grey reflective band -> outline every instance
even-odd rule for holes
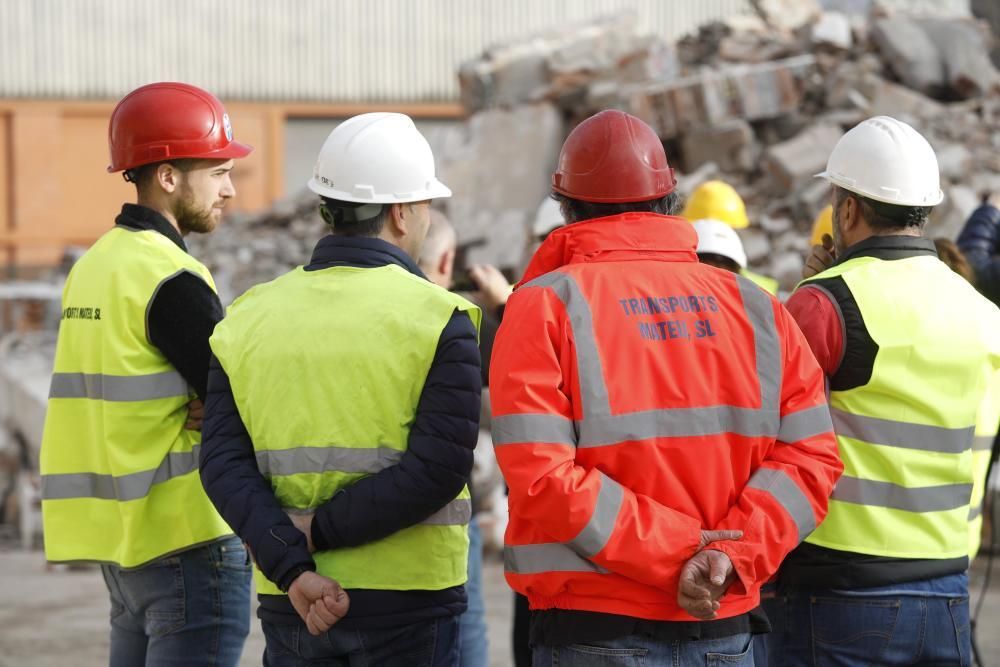
[[[538,443],[576,445],[577,441],[577,435],[576,426],[573,421],[558,415],[538,414],[515,414],[496,417],[491,419],[491,429],[494,446],[516,443]]]
[[[950,428],[890,420],[849,413],[830,407],[835,432],[839,436],[846,437],[874,444],[926,451],[955,454],[968,450],[972,447],[975,428],[971,426],[962,428]]]
[[[565,544],[557,543],[536,544],[512,546],[504,546],[504,566],[505,572],[517,574],[533,574],[553,572],[591,572],[604,574],[609,571],[584,558]]]
[[[584,420],[597,416],[606,416],[611,414],[610,403],[596,338],[590,306],[576,282],[570,275],[556,271],[545,274],[523,286],[527,288],[535,287],[551,289],[563,304],[573,332]]]
[[[785,443],[796,443],[812,437],[830,432],[834,430],[828,405],[823,404],[782,416],[777,439]]]
[[[600,471],[601,484],[598,495],[591,517],[586,525],[581,531],[569,544],[575,550],[586,558],[592,558],[603,549],[613,534],[617,517],[623,501],[624,491],[620,484]]]
[[[982,500],[978,505],[970,507],[970,510],[968,515],[968,519],[970,522],[975,520],[979,518],[982,514],[983,510],[983,505]]]
[[[759,468],[747,483],[747,488],[754,488],[770,494],[791,516],[797,527],[799,543],[803,541],[816,527],[816,521],[810,502],[796,483],[782,470],[767,468]]]
[[[127,376],[75,373],[53,373],[50,386],[49,398],[57,399],[76,398],[96,399],[115,402],[129,402],[188,396],[190,392],[189,385],[177,371],[168,372],[146,375]]]
[[[42,500],[60,500],[82,498],[90,498],[106,500],[131,501],[147,497],[154,485],[188,474],[198,469],[200,445],[195,445],[190,452],[170,452],[156,469],[118,476],[93,473],[72,473],[43,475],[41,481]]]
[[[778,428],[777,424],[782,378],[782,361],[780,343],[778,339],[774,317],[773,298],[762,289],[747,278],[737,275],[737,282],[745,310],[753,330],[755,349],[755,365],[760,387],[760,410],[767,412],[772,412],[775,423],[775,436]]]
[[[713,406],[711,407],[662,409],[627,413],[611,416],[604,416],[583,420],[579,425],[580,433],[578,447],[593,447],[633,440],[641,440],[665,437],[685,437],[731,433],[752,437],[774,437],[777,432],[777,411],[729,406]]]
[[[472,507],[470,499],[454,499],[447,505],[420,523],[426,525],[465,525],[469,523],[472,515]]]
[[[312,473],[338,472],[347,473],[375,473],[398,462],[402,457],[404,452],[386,447],[368,448],[355,448],[331,446],[299,447],[280,450],[256,450],[257,464],[261,474],[267,477]]]
[[[995,438],[993,435],[987,436],[980,436],[976,435],[973,439],[972,447],[973,451],[988,451],[992,449]]]
[[[972,489],[972,484],[956,484],[911,488],[905,487],[888,482],[866,480],[844,475],[838,481],[831,498],[838,501],[863,505],[883,507],[914,512],[929,512],[954,510],[969,505]]]

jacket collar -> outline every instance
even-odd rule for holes
[[[136,204],[123,204],[121,212],[115,219],[115,225],[134,230],[145,231],[150,230],[158,232],[169,239],[185,252],[187,252],[187,248],[182,236],[174,226],[160,213],[147,207]]]
[[[930,256],[937,257],[937,252],[933,240],[925,237],[919,237],[899,235],[889,236],[872,236],[847,248],[842,256],[838,258],[835,264],[840,264],[859,257],[873,257],[883,260],[896,260],[919,256]]]
[[[697,236],[692,225],[684,218],[648,213],[626,213],[569,224],[551,233],[532,257],[518,286],[565,265],[585,262],[651,260],[673,262],[697,262]]]
[[[336,266],[349,266],[359,268],[376,268],[392,264],[397,265],[415,275],[426,279],[426,277],[409,255],[397,246],[378,238],[337,236],[331,234],[322,238],[316,245],[309,265],[304,268],[308,271],[320,270]]]

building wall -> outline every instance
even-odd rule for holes
[[[568,22],[586,20],[612,13],[634,11],[640,29],[674,39],[711,19],[747,11],[748,0],[544,0],[282,0],[173,0],[167,4],[129,0],[3,0],[0,4],[0,97],[115,99],[131,89],[154,80],[181,80],[205,87],[225,99],[334,102],[397,102],[448,101],[457,99],[456,67],[463,61],[481,54],[490,45]]]
[[[41,266],[54,264],[68,245],[88,245],[110,227],[123,202],[135,200],[135,189],[117,174],[108,174],[107,124],[113,102],[0,101],[0,245],[6,265]],[[296,105],[261,103],[227,104],[237,138],[256,147],[252,154],[238,163],[233,175],[237,196],[232,203],[233,210],[261,210],[286,193],[286,168],[294,177],[289,192],[298,191],[322,140],[339,119],[379,107],[367,105]],[[462,110],[456,105],[395,106],[394,108],[418,117],[458,118]],[[295,129],[301,118],[318,119],[305,123],[309,130],[288,152],[288,128],[292,126],[294,137],[303,134]]]

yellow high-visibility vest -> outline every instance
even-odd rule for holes
[[[973,442],[981,405],[1000,362],[1000,311],[934,256],[925,255],[889,260],[860,255],[801,283],[823,289],[839,277],[856,303],[863,322],[847,325],[866,329],[875,356],[869,379],[838,387],[837,376],[831,378],[830,409],[845,470],[834,491],[826,520],[806,539],[810,543],[837,550],[897,558],[936,559],[958,558],[969,554],[969,512],[974,483]],[[856,362],[859,349],[851,349],[845,340],[845,357],[838,374]]]
[[[470,303],[393,264],[377,268],[334,267],[307,272],[302,266],[271,282],[252,289],[235,302],[211,338],[212,349],[229,376],[237,407],[253,442],[259,469],[269,480],[280,504],[289,510],[313,510],[351,483],[396,463],[403,455],[421,394],[442,331],[457,309],[468,314],[478,330],[481,312]],[[318,572],[339,581],[345,588],[396,590],[438,590],[462,584],[466,579],[468,545],[467,526],[472,511],[467,487],[451,503],[425,521],[366,545],[314,553]],[[254,573],[258,592],[278,595],[282,592],[258,570]]]
[[[200,433],[184,429],[188,413],[187,404],[194,396],[186,381],[147,337],[147,309],[161,284],[186,270],[216,289],[207,268],[155,230],[140,231],[118,226],[103,235],[73,268],[64,287],[63,306],[41,452],[42,502],[46,556],[49,561],[101,561],[129,568],[233,533],[205,495],[198,473]]]

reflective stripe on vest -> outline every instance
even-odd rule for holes
[[[403,456],[403,452],[389,447],[357,448],[329,446],[325,447],[300,447],[284,450],[260,450],[256,452],[258,468],[263,476],[269,479],[276,476],[303,474],[344,473],[357,473],[374,474],[399,462]],[[467,525],[471,519],[472,513],[471,499],[457,498],[420,523],[427,525]],[[315,511],[317,507],[302,508],[285,508],[295,513]]]
[[[163,235],[151,230],[139,231],[117,227],[104,234],[73,267],[63,292],[64,317],[60,324],[40,458],[42,508],[47,558],[51,561],[101,561],[132,568],[232,533],[206,496],[198,474],[200,433],[186,429],[187,405],[193,395],[186,381],[148,338],[146,317],[150,303],[162,285],[181,273],[191,273],[214,290],[214,283],[206,268]],[[88,318],[64,313],[88,313]]]
[[[808,538],[809,543],[837,550],[895,558],[950,559],[969,553],[968,523],[976,508],[969,503],[974,491],[973,454],[977,406],[988,383],[986,376],[997,359],[988,341],[996,329],[996,309],[934,257],[925,255],[889,260],[866,256],[852,258],[803,283],[804,287],[822,290],[836,305],[843,326],[848,305],[858,312],[872,344],[873,366],[865,384],[830,392],[830,410],[845,470],[834,489],[827,518]],[[850,344],[852,331],[845,333],[845,348]],[[928,304],[936,304],[932,314]]]
[[[791,443],[832,430],[830,415],[825,405],[780,416],[781,350],[775,327],[772,299],[748,280],[737,276],[742,301],[754,334],[756,366],[761,393],[759,409],[723,405],[694,408],[668,408],[612,415],[590,307],[573,277],[557,270],[525,284],[522,288],[550,288],[565,308],[575,345],[583,418],[576,421],[555,415],[517,414],[493,417],[491,424],[494,446],[509,446],[521,443],[541,443],[583,448],[664,437],[685,437],[731,433],[751,437],[772,437]],[[602,473],[600,490],[590,522],[570,542],[504,546],[506,572],[528,574],[549,571],[605,571],[587,560],[597,554],[610,539],[622,500],[621,485]],[[748,481],[748,486],[770,494],[793,517],[801,540],[816,527],[810,503],[792,479],[783,471],[761,468]]]

